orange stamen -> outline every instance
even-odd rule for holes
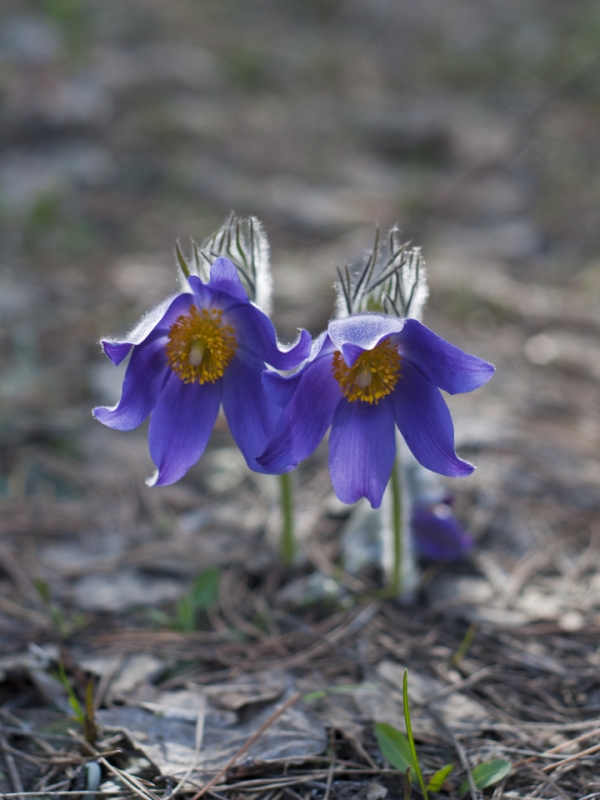
[[[381,398],[386,396],[392,392],[400,377],[401,357],[396,348],[389,339],[385,339],[374,348],[363,352],[357,359],[352,367],[348,367],[340,351],[334,353],[332,365],[333,374],[340,386],[344,396],[351,402],[359,401],[377,404]]]
[[[237,348],[234,328],[222,322],[222,311],[218,309],[200,310],[195,306],[191,306],[188,313],[180,316],[170,327],[166,347],[166,355],[170,367],[181,379],[184,383],[213,383],[222,377]]]

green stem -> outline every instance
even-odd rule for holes
[[[281,504],[282,525],[281,534],[281,555],[283,563],[286,567],[292,566],[296,553],[296,546],[294,534],[294,515],[293,488],[292,473],[284,473],[279,476]]]
[[[390,481],[391,485],[392,508],[393,558],[391,588],[395,594],[400,594],[402,587],[403,536],[402,490],[401,479],[401,470],[398,457],[397,455],[393,467]]]

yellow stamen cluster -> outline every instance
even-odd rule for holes
[[[234,328],[222,322],[222,311],[218,309],[200,310],[195,306],[191,306],[188,313],[178,317],[169,330],[166,354],[170,367],[181,379],[184,383],[213,383],[222,377],[237,348]]]
[[[332,367],[333,374],[340,386],[344,395],[351,403],[358,400],[372,404],[377,404],[381,398],[386,396],[392,392],[396,385],[400,376],[401,358],[396,348],[389,339],[385,339],[374,348],[363,352],[358,358],[352,367],[348,367],[340,351],[334,352]]]

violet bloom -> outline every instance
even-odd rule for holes
[[[451,394],[470,391],[484,384],[494,374],[492,365],[451,345],[414,319],[403,319],[377,314],[362,314],[330,322],[328,329],[313,344],[311,355],[298,373],[289,379],[267,372],[264,379],[275,399],[284,407],[268,447],[258,460],[269,472],[288,472],[314,451],[331,425],[329,467],[334,490],[342,502],[353,503],[365,495],[375,508],[379,506],[393,466],[396,449],[395,428],[396,424],[419,464],[435,472],[452,477],[468,476],[475,468],[455,455],[452,419],[439,388]]]
[[[294,369],[310,351],[310,335],[304,330],[291,350],[282,351],[278,345],[274,328],[269,318],[250,302],[233,263],[224,257],[212,263],[209,282],[205,284],[196,275],[187,279],[190,290],[166,301],[143,319],[136,330],[125,341],[102,341],[104,351],[116,366],[132,351],[124,380],[121,399],[114,408],[101,407],[94,409],[94,416],[106,426],[120,430],[137,428],[150,414],[149,437],[150,454],[158,469],[150,485],[163,485],[175,482],[202,456],[222,404],[232,435],[251,469],[260,472],[266,471],[255,459],[266,448],[280,410],[263,386],[262,377],[265,363],[282,370]]]
[[[461,559],[473,546],[474,542],[471,536],[454,516],[451,509],[452,499],[446,495],[440,502],[427,504],[423,503],[415,505],[411,519],[411,528],[414,545],[421,556],[436,561],[449,561]]]

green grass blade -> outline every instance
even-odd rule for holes
[[[407,735],[413,760],[415,772],[424,798],[428,800],[428,796],[427,789],[425,785],[418,761],[410,717],[410,713],[408,693],[408,670],[405,668],[403,682],[403,699],[404,713]]]
[[[68,701],[71,708],[78,723],[84,724],[85,720],[85,713],[67,677],[63,663],[59,662],[58,666],[60,682],[61,682],[67,693]]]
[[[456,667],[460,664],[467,654],[474,640],[477,630],[477,626],[475,623],[471,623],[464,636],[463,639],[454,655],[452,656],[451,661],[452,665]]]

